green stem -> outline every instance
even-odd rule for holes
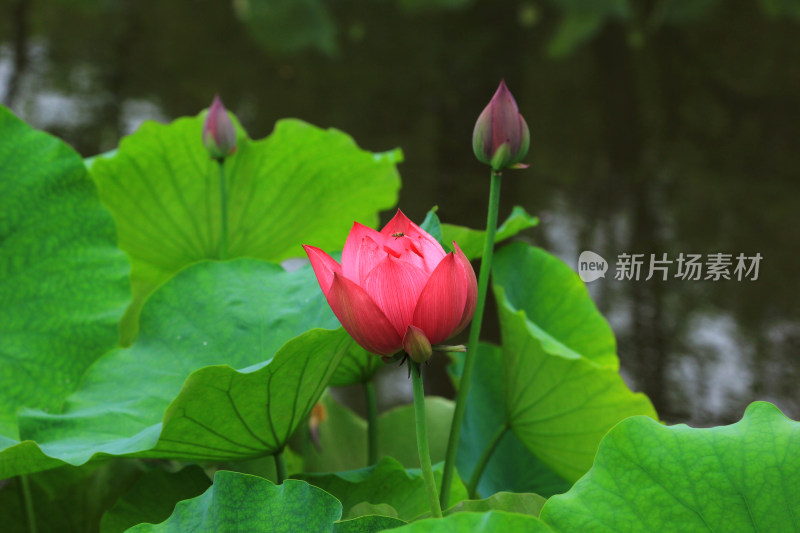
[[[24,475],[19,476],[19,485],[23,502],[24,511],[27,521],[28,533],[36,533],[37,531],[33,501],[28,478],[25,474]]]
[[[465,414],[467,400],[471,383],[471,378],[478,348],[478,344],[492,262],[499,206],[501,173],[492,170],[486,232],[479,276],[477,302],[470,329],[467,350],[450,431],[443,474],[440,502],[448,502],[449,498],[458,446],[459,437]]]
[[[366,404],[368,429],[368,450],[367,465],[373,465],[378,462],[378,415],[376,394],[373,381],[370,380],[364,383],[364,388]]]
[[[275,463],[277,476],[277,484],[282,484],[288,477],[286,461],[282,450],[275,453],[274,456]]]
[[[467,487],[470,499],[476,499],[478,485],[485,469],[491,457],[505,434],[509,428],[507,423],[501,426],[492,438],[488,445],[483,452],[476,465]]]
[[[228,228],[227,205],[226,183],[224,165],[224,159],[218,160],[220,175],[220,188],[221,210],[221,229],[220,242],[219,259],[223,260],[227,259],[228,253]]]
[[[442,518],[442,513],[437,493],[436,483],[433,474],[428,443],[427,426],[425,408],[424,392],[421,374],[421,369],[419,364],[409,360],[408,364],[411,365],[411,370],[414,398],[414,405],[416,424],[417,443],[421,468],[427,491],[432,516],[436,518]]]

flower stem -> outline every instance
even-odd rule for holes
[[[450,431],[443,474],[440,501],[444,503],[449,501],[451,487],[461,428],[465,414],[467,400],[471,383],[471,378],[478,348],[478,344],[492,262],[499,206],[501,178],[501,173],[492,170],[486,232],[480,270],[476,308],[470,328],[467,350]]]
[[[227,205],[226,182],[224,163],[224,159],[219,159],[218,162],[219,166],[220,180],[221,218],[221,229],[220,240],[219,259],[223,260],[227,259],[228,251],[228,228]]]
[[[282,484],[288,477],[286,461],[282,450],[277,452],[273,455],[275,462],[276,471],[277,477],[277,484]]]
[[[505,422],[495,434],[483,452],[476,465],[467,487],[470,499],[475,499],[477,494],[477,488],[484,471],[491,457],[505,434],[509,428]]]
[[[30,488],[28,477],[25,475],[21,475],[18,479],[21,496],[24,510],[27,522],[28,533],[36,533],[37,529],[33,504],[33,500]]]
[[[412,382],[413,386],[417,441],[421,469],[426,486],[431,511],[431,515],[435,518],[442,518],[442,512],[437,494],[437,490],[432,468],[428,444],[427,427],[425,408],[424,392],[421,374],[420,364],[409,361],[411,368]]]
[[[368,429],[368,451],[367,464],[372,465],[376,464],[378,460],[378,415],[376,394],[373,381],[370,380],[364,383],[364,388],[366,404]]]

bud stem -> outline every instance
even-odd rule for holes
[[[219,166],[220,180],[221,217],[221,231],[220,240],[219,259],[223,260],[227,259],[228,251],[228,228],[227,205],[226,182],[224,163],[224,158],[216,160]]]
[[[442,513],[431,463],[428,441],[424,393],[420,364],[409,360],[409,364],[412,368],[411,372],[413,388],[417,441],[420,464],[427,491],[432,518],[442,518]]]
[[[471,323],[465,362],[461,377],[449,436],[442,481],[441,502],[448,502],[450,493],[461,428],[465,414],[467,400],[471,383],[471,378],[477,353],[481,327],[492,262],[499,206],[501,178],[501,172],[493,170],[491,174],[490,196],[488,208],[486,232],[479,276],[477,301],[474,315]]]
[[[285,458],[283,454],[283,450],[279,450],[273,455],[275,462],[277,482],[278,485],[282,484],[288,476],[287,470],[287,466]]]
[[[367,465],[375,465],[378,461],[378,421],[377,402],[375,389],[373,381],[369,380],[363,384],[364,388],[366,404],[368,431],[367,430],[368,446],[368,450]]]

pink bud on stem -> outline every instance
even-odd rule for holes
[[[529,130],[525,120],[519,112],[517,105],[511,93],[503,80],[489,103],[479,116],[476,122],[473,133],[473,150],[478,160],[491,166],[494,171],[498,172],[506,168],[524,168],[528,166],[519,162],[527,155],[530,142]]]
[[[219,161],[236,151],[236,132],[227,111],[218,95],[215,95],[214,99],[207,113],[202,132],[203,143],[211,158]]]

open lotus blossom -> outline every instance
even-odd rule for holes
[[[404,350],[411,355],[426,343],[419,337],[422,332],[430,344],[437,344],[460,332],[472,319],[477,299],[477,282],[472,266],[455,242],[455,251],[448,254],[437,241],[399,211],[380,232],[355,222],[344,245],[341,265],[319,248],[304,245],[321,288],[331,308],[348,333],[366,350],[384,356]]]

